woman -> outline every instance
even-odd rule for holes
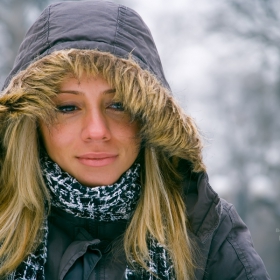
[[[210,187],[202,160],[200,137],[192,119],[184,114],[171,95],[169,86],[164,76],[159,57],[149,30],[138,14],[128,8],[108,2],[95,1],[57,3],[47,7],[28,32],[21,46],[13,68],[5,83],[0,101],[1,156],[0,199],[0,241],[1,279],[204,279],[270,279],[262,262],[253,247],[249,231],[232,206],[220,198]]]

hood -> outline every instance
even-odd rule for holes
[[[108,52],[118,57],[125,58],[131,55],[143,69],[148,70],[155,75],[165,88],[170,89],[164,75],[160,59],[153,39],[150,31],[139,15],[131,9],[121,5],[105,1],[67,1],[59,3],[53,4],[45,9],[28,31],[21,45],[12,70],[6,80],[3,89],[7,87],[12,77],[25,68],[35,60],[58,50],[75,48],[76,49],[94,49],[105,52]]]
[[[194,172],[206,171],[202,159],[202,145],[199,132],[192,118],[186,115],[171,94],[168,83],[165,78],[158,53],[149,29],[137,13],[126,7],[109,2],[99,1],[75,1],[57,3],[47,7],[28,31],[24,40],[21,45],[13,68],[4,85],[3,98],[0,98],[0,122],[10,124],[6,120],[21,118],[24,122],[24,116],[33,119],[49,119],[54,109],[50,103],[50,97],[55,95],[59,90],[59,86],[68,72],[78,76],[78,67],[86,67],[90,73],[96,75],[101,74],[116,91],[115,98],[123,103],[124,107],[131,115],[132,119],[137,119],[141,125],[140,135],[144,147],[152,148],[160,159],[168,157],[176,167],[177,158],[183,158],[192,163]]]

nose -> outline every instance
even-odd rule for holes
[[[111,138],[111,134],[108,121],[106,117],[102,112],[98,111],[90,111],[86,113],[85,114],[82,120],[82,127],[81,136],[84,141],[105,141],[110,139]]]

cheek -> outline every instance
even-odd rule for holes
[[[55,145],[54,147],[53,142],[55,143],[55,141],[53,141],[53,138],[51,132],[48,128],[42,127],[40,128],[41,132],[41,136],[43,144],[48,154],[50,154],[52,149],[55,149]]]
[[[67,145],[66,140],[70,140],[69,137],[65,136],[65,132],[63,129],[50,126],[46,126],[45,124],[40,124],[40,127],[41,135],[45,148],[49,155],[56,153],[58,153]]]
[[[113,143],[117,144],[121,149],[125,151],[128,156],[133,155],[139,151],[140,147],[139,131],[138,124],[135,122],[131,123],[115,123],[110,125],[110,130],[112,138],[111,137],[112,143]]]
[[[140,149],[140,145],[141,141],[139,135],[139,127],[138,123],[132,123],[126,128],[125,135],[124,135],[127,142],[127,148],[132,150],[133,151],[138,153]]]

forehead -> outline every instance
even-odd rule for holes
[[[70,94],[79,95],[83,95],[90,92],[93,93],[99,93],[107,95],[110,94],[114,94],[116,93],[116,89],[110,86],[106,80],[102,77],[99,76],[95,77],[89,77],[83,76],[79,79],[73,77],[67,78],[61,83],[58,94],[66,93]]]

